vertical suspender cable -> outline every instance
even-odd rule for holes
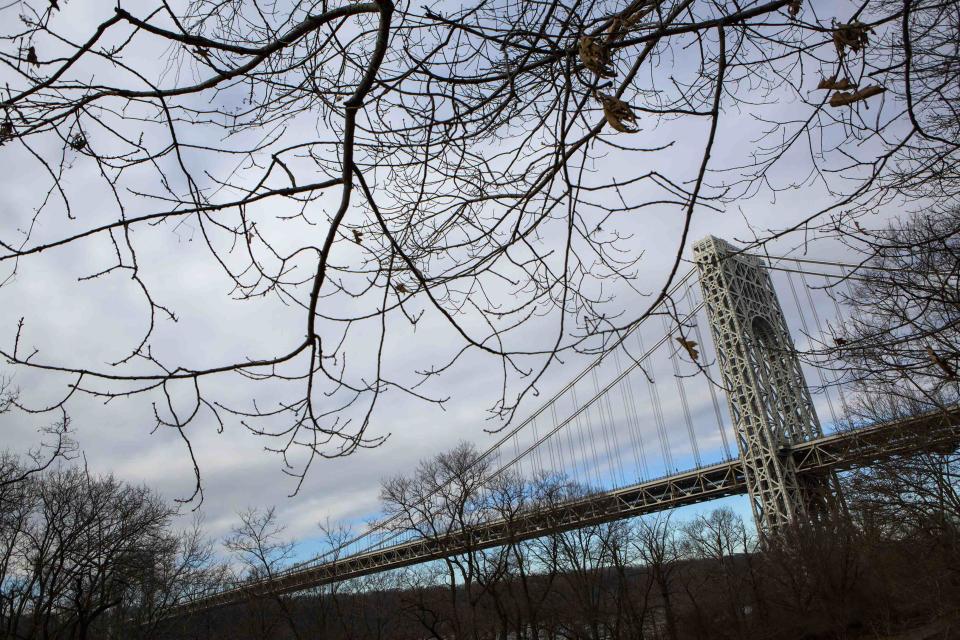
[[[608,472],[613,472],[613,453],[608,433],[607,424],[605,419],[603,403],[601,398],[601,401],[595,403],[598,415],[598,424],[596,429],[591,429],[590,420],[590,411],[585,412],[588,426],[588,438],[592,432],[599,431],[604,442],[603,447],[605,455],[602,459],[604,460],[608,468]],[[591,372],[591,376],[594,386],[594,398],[600,398],[600,391],[598,378],[596,372],[596,368]],[[594,463],[599,471],[601,466],[599,457]],[[591,438],[591,442],[596,441],[596,438]],[[592,408],[594,403],[590,403]]]
[[[836,319],[838,323],[842,322],[843,314],[840,306],[836,298],[836,294],[833,290],[836,285],[831,283],[828,276],[824,274],[824,280],[828,288],[828,295],[833,303]],[[851,415],[842,383],[837,385],[844,416],[849,418]],[[841,267],[842,273],[846,276],[845,268]]]
[[[674,466],[664,421],[658,390],[652,377],[648,372],[647,377],[647,387],[657,426],[658,437],[665,466],[666,473],[670,473],[674,470]],[[642,338],[637,331],[637,339],[642,353],[644,349]]]
[[[658,386],[655,379],[651,379],[649,383],[656,419],[657,417],[658,430],[661,441],[661,446],[664,453],[665,467],[668,474],[677,470],[673,459],[668,429],[667,429]]]
[[[689,311],[687,316],[693,324],[694,330],[697,335],[697,339],[701,350],[705,349],[700,335],[699,324],[697,321],[697,315],[693,310],[697,308],[689,280],[683,288],[683,301]],[[700,449],[696,432],[693,427],[692,419],[690,430],[693,434],[698,467],[703,465],[700,459]],[[686,399],[686,392],[684,392],[684,409],[688,416],[691,411],[687,408]],[[713,392],[713,386],[708,379],[707,385]]]
[[[567,461],[568,456],[564,454],[564,448],[562,439],[558,439],[558,457],[560,458],[561,470],[564,474],[576,474],[575,466],[572,460]],[[551,411],[554,431],[558,426],[559,422],[557,416],[555,404],[551,406]],[[566,436],[568,451],[572,446],[572,437],[570,431],[565,429],[564,431]],[[575,476],[572,480],[576,480]]]
[[[825,340],[825,334],[822,323],[811,293],[811,288],[806,279],[806,275],[802,269],[797,269],[800,273],[801,283],[806,292],[807,301],[812,313],[821,341]],[[827,389],[827,395],[830,405],[830,409],[834,424],[834,429],[838,425],[837,416],[833,409],[833,405],[828,386]],[[821,373],[821,378],[825,380],[825,375]]]
[[[604,400],[607,410],[607,414],[610,421],[610,429],[613,440],[614,450],[618,466],[621,485],[623,485],[626,472],[623,462],[623,457],[617,431],[617,424],[611,399],[612,392],[604,395]],[[622,382],[617,385],[622,389]]]
[[[796,289],[792,272],[787,272],[786,274],[790,289],[796,306],[803,331],[808,337],[812,335],[808,327],[806,316],[801,305]],[[831,397],[828,390],[827,382],[821,367],[815,366],[816,370],[827,401],[829,411],[834,425],[837,425],[837,417]]]
[[[636,475],[642,477],[641,473],[645,466],[645,461],[641,462],[642,442],[642,437],[639,437],[639,426],[635,408],[632,405],[632,397],[633,393],[628,376],[623,382],[619,385],[624,406],[624,412],[627,423],[629,433],[635,462]],[[622,372],[622,366],[618,354],[615,353],[614,360],[618,375]]]
[[[520,450],[518,438],[518,434],[514,434],[512,439],[514,451],[514,455],[515,459],[520,457]],[[525,459],[522,459],[519,466],[521,475],[523,475],[523,463]]]
[[[629,404],[634,421],[636,425],[643,477],[647,479],[651,478],[650,470],[645,449],[642,431],[642,425],[640,421],[639,412],[637,405],[636,395],[633,390],[632,382],[630,378],[630,374],[628,374],[625,379],[627,383]]]
[[[542,446],[537,446],[533,452],[534,458],[534,468],[536,476],[542,476],[544,468]],[[531,426],[533,435],[533,441],[536,442],[539,440],[539,435],[536,422],[536,418],[531,422]],[[552,448],[552,442],[548,441],[547,440],[545,448],[550,449]]]
[[[581,460],[584,460],[585,475],[589,476],[589,471],[592,466],[595,478],[598,485],[600,484],[600,478],[597,464],[595,463],[597,456],[594,439],[588,437],[592,456],[593,464],[589,461],[585,460],[583,456],[587,453],[587,448],[583,433],[582,413],[579,413],[580,406],[578,402],[575,387],[571,387],[571,392],[574,405],[574,409],[578,412],[575,419],[582,455]]]
[[[597,405],[600,416],[601,428],[605,442],[608,463],[611,467],[611,475],[620,484],[617,486],[623,486],[622,469],[622,462],[619,450],[617,446],[612,414],[609,403],[609,393],[604,393],[602,399]],[[596,395],[600,395],[599,381],[595,369],[592,376]]]
[[[693,454],[696,467],[701,467],[702,463],[698,445],[696,439],[686,394],[684,381],[681,374],[676,350],[671,343],[668,347],[668,351],[672,366],[679,397],[681,401],[681,406],[685,420],[689,443]],[[671,334],[669,321],[664,317],[663,322],[665,333]]]
[[[593,404],[592,399],[588,404],[588,410],[577,416],[578,428],[582,429],[585,438],[589,444],[591,453],[593,460],[589,466],[593,468],[597,488],[604,486],[602,470],[598,453],[598,439],[592,436],[589,417],[589,411]]]
[[[707,359],[705,352],[706,350],[703,336],[698,318],[694,318],[694,329],[698,343],[701,347],[702,356],[704,361],[702,366],[708,378],[707,382],[716,420],[716,424],[721,437],[723,447],[726,459],[732,459],[732,455],[724,422],[719,400],[716,391],[711,370],[710,363]],[[692,296],[692,304],[694,307],[698,303],[695,292]]]

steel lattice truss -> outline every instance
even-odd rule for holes
[[[782,448],[822,437],[822,432],[786,322],[769,274],[759,258],[739,252],[724,241],[710,236],[694,244],[694,259],[700,271],[701,286],[739,448],[757,529],[770,532],[799,519],[817,518],[830,508],[830,498],[837,499],[831,478],[799,478],[792,458],[778,455]]]

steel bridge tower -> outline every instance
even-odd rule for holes
[[[830,516],[831,508],[840,500],[834,476],[798,476],[790,449],[792,445],[818,438],[823,435],[788,328],[768,271],[760,258],[740,252],[727,242],[709,235],[694,245],[694,259],[700,273],[701,286],[737,440],[754,517],[760,533],[773,533],[789,523],[821,520]]]

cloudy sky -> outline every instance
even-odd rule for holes
[[[316,461],[295,497],[296,480],[283,472],[283,458],[266,450],[278,444],[252,433],[234,418],[220,431],[212,415],[201,415],[187,428],[203,479],[204,500],[200,508],[211,536],[224,536],[241,508],[276,505],[289,536],[310,542],[322,520],[358,522],[376,513],[380,478],[410,471],[420,459],[447,450],[463,439],[486,448],[495,438],[489,410],[499,394],[500,372],[489,360],[471,354],[423,389],[429,396],[450,398],[442,407],[399,393],[387,393],[373,416],[368,436],[390,436],[383,446],[339,459]],[[276,353],[303,339],[303,309],[272,297],[237,301],[232,284],[212,258],[195,224],[186,220],[133,231],[144,279],[154,299],[177,313],[177,323],[159,318],[151,345],[169,366],[199,367]],[[25,320],[20,349],[38,349],[38,361],[99,368],[125,357],[138,342],[149,321],[142,293],[124,271],[91,281],[77,280],[110,266],[114,250],[105,238],[95,238],[19,260],[15,273],[0,289],[0,341],[10,348],[20,317]],[[190,497],[194,483],[192,463],[176,430],[153,427],[158,393],[111,399],[77,395],[68,405],[75,435],[89,469],[153,487],[169,499]],[[718,212],[702,207],[693,217],[691,240],[711,234],[730,240],[753,240],[754,232],[786,228],[832,202],[822,184],[804,180],[805,160],[801,152],[795,160],[788,157],[771,178],[796,188],[777,193],[763,190]],[[117,210],[90,159],[63,150],[62,142],[49,137],[37,142],[45,158],[67,153],[63,184],[71,199],[72,219],[54,195],[35,225],[33,243],[52,239],[117,218]],[[649,159],[632,154],[611,152],[592,165],[596,172],[640,173],[654,168],[681,181],[691,179],[702,152],[705,123],[644,124],[635,136],[649,146],[673,142],[672,148]],[[682,218],[677,206],[645,209],[610,221],[643,260],[633,287],[648,294],[661,288],[676,250]],[[0,195],[0,237],[9,242],[29,226],[46,192],[48,178],[24,147],[9,143],[0,148],[4,170]],[[398,326],[385,354],[391,371],[401,375],[441,361],[459,342],[437,315],[427,314],[416,327]],[[741,163],[758,131],[756,113],[733,108],[724,115],[712,160],[720,167]],[[25,406],[38,409],[61,399],[72,377],[0,365],[0,372],[12,377]],[[249,406],[252,396],[267,404],[285,401],[287,389],[245,381],[234,375],[205,381],[204,393],[231,407]],[[50,415],[13,412],[0,417],[0,447],[21,452],[37,443],[37,428],[55,419]],[[73,0],[55,17],[57,28],[75,41],[82,40],[112,8]],[[722,456],[707,388],[692,382],[689,392],[706,463]],[[124,61],[169,82],[192,71],[165,63],[165,47],[146,39]],[[253,209],[276,243],[299,247],[297,234],[322,232],[273,221],[294,211],[280,201]],[[517,415],[520,419],[585,366],[587,359],[570,353],[539,386],[541,397],[528,397]],[[688,461],[677,393],[663,392],[678,460]],[[196,161],[200,171],[241,180],[250,167],[238,167],[234,157]],[[125,180],[126,202],[137,202],[133,191],[156,193],[156,173],[136,169]],[[757,109],[767,118],[790,119],[807,107],[785,98]],[[316,123],[302,117],[284,124],[283,141],[315,134]],[[825,239],[806,246],[809,255],[845,259],[842,247]],[[798,232],[769,245],[772,254],[795,252],[808,238]],[[623,308],[640,308],[645,298],[625,288],[610,292]],[[190,390],[171,387],[175,405],[189,406]],[[656,372],[660,384],[673,385],[667,358]],[[36,45],[43,58],[58,45],[39,36]],[[101,154],[110,153],[108,143],[101,147],[94,131],[89,144]],[[237,145],[264,137],[269,129],[253,131]],[[684,59],[664,57],[660,64],[684,68]],[[0,282],[12,273],[12,263],[0,263]],[[892,206],[877,213],[876,222],[899,211]],[[141,212],[156,209],[156,200],[139,202]],[[656,443],[655,425],[647,423],[645,437]],[[23,82],[7,69],[9,82]],[[531,340],[543,326],[530,326]],[[738,509],[745,510],[745,500],[733,500]],[[355,250],[344,243],[341,256]],[[370,345],[356,347],[361,358]]]

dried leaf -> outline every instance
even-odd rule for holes
[[[607,34],[607,43],[611,43],[620,38],[627,27],[626,22],[622,16],[615,16],[611,22]]]
[[[884,92],[886,88],[878,85],[872,85],[856,91],[850,92],[845,92],[839,91],[835,93],[830,97],[829,104],[834,107],[846,106]]]
[[[605,118],[608,124],[614,129],[620,132],[632,133],[638,130],[630,127],[625,123],[636,123],[636,117],[631,108],[627,103],[613,96],[598,92],[597,95],[602,104]]]
[[[933,364],[939,367],[946,375],[948,379],[956,379],[956,372],[950,364],[944,360],[927,344],[926,350]]]
[[[845,77],[838,81],[836,75],[829,78],[822,78],[817,87],[817,89],[823,89],[843,91],[849,89],[856,88],[856,84],[852,83],[849,79]]]
[[[846,339],[839,337],[838,337],[834,339],[834,342],[837,347],[842,347],[846,345],[847,343]]]
[[[0,126],[0,144],[2,144],[8,140],[13,138],[14,134],[14,128],[11,121],[8,117]]]
[[[578,49],[580,60],[586,68],[601,77],[614,77],[616,73],[612,66],[610,59],[609,52],[604,44],[598,42],[589,36],[582,36],[579,41]]]
[[[681,336],[674,338],[686,351],[691,360],[698,361],[699,356],[699,352],[697,349],[698,343],[687,339]]]
[[[634,7],[629,7],[623,12],[613,18],[607,32],[607,43],[611,43],[619,39],[635,25],[655,9],[658,2],[655,0],[648,3],[642,3],[638,6]]]
[[[833,32],[833,41],[837,50],[839,58],[843,59],[847,48],[856,53],[857,53],[866,47],[869,42],[868,34],[873,32],[871,29],[861,22],[854,22],[847,24],[841,24],[836,27]]]
[[[28,50],[26,59],[28,63],[35,65],[39,65],[38,57],[35,48],[31,45]]]
[[[358,244],[362,244],[362,238],[363,234],[361,230],[356,229],[352,229],[352,232],[354,237],[354,241]]]

